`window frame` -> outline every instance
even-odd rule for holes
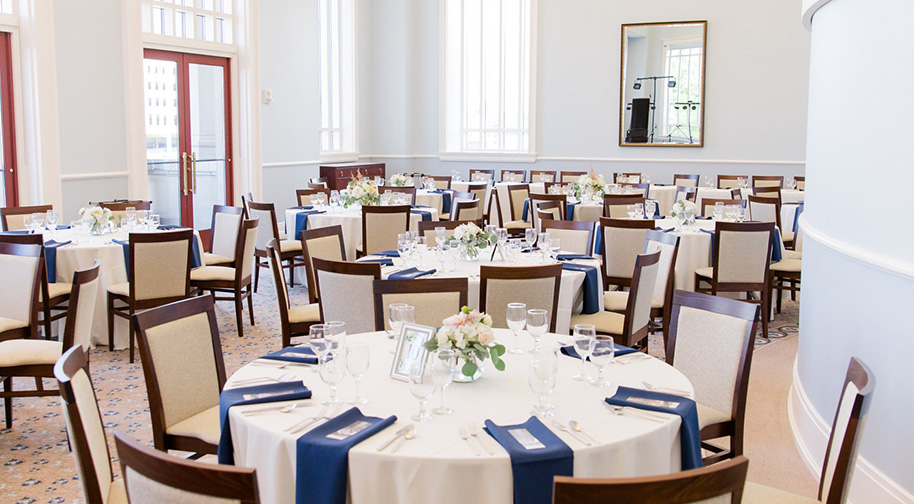
[[[358,0],[318,0],[318,39],[320,122],[318,133],[318,144],[319,158],[321,162],[344,162],[359,160],[358,77]],[[333,37],[330,47],[325,47],[324,36],[334,19],[339,24],[328,31]],[[325,26],[323,10],[336,7],[336,17],[329,13]],[[324,149],[324,139],[325,133],[329,138],[329,149]],[[324,101],[328,101],[327,108],[328,118],[324,114]],[[334,148],[334,137],[338,138],[339,148]],[[329,70],[324,68],[325,60],[330,66]]]
[[[0,34],[0,84],[2,91],[0,94],[2,119],[2,138],[3,174],[5,191],[4,195],[4,206],[8,207],[19,206],[19,187],[17,153],[13,69],[12,46],[13,48],[12,34],[3,30]]]
[[[663,51],[662,60],[665,75],[672,75],[670,68],[670,54],[671,50],[693,49],[697,47],[702,49],[698,56],[699,62],[699,79],[702,83],[704,72],[704,40],[702,36],[694,37],[667,39],[662,40]],[[662,116],[659,122],[662,128],[660,138],[672,135],[672,129],[670,125],[670,117],[672,104],[671,95],[671,89],[678,89],[681,85],[681,69],[679,75],[674,76],[677,83],[677,88],[664,87],[663,100],[661,107]],[[703,134],[700,112],[697,113],[698,121],[696,138],[701,139]],[[702,99],[703,89],[700,89],[697,99],[699,108],[703,106]],[[673,136],[677,141],[688,142],[690,138],[683,136]],[[695,55],[689,54],[689,58]],[[683,59],[681,55],[677,58]]]

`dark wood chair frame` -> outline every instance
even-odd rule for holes
[[[35,205],[33,206],[5,207],[0,209],[0,224],[2,224],[2,231],[10,231],[7,220],[7,217],[13,215],[29,215],[33,213],[43,213],[53,209],[53,205]]]
[[[55,396],[60,394],[60,389],[43,389],[42,378],[55,378],[54,365],[50,364],[27,364],[18,366],[0,367],[0,377],[3,377],[4,390],[0,394],[0,398],[4,399],[6,424],[7,429],[12,428],[12,398],[17,397],[28,397]],[[74,272],[73,281],[73,287],[69,296],[70,301],[67,307],[65,329],[61,339],[63,350],[70,349],[74,344],[76,319],[76,313],[79,302],[79,291],[81,286],[98,278],[101,263],[96,259],[93,265],[86,269]],[[36,390],[13,391],[13,377],[35,377]],[[88,353],[85,357],[88,361]]]
[[[698,191],[699,187],[685,186],[677,186],[674,196],[674,202],[679,200],[679,194],[684,192],[685,196],[683,199],[696,203]]]
[[[562,220],[566,220],[568,215],[567,210],[567,196],[563,194],[553,194],[529,193],[530,207],[534,207],[535,202],[548,202],[555,201],[560,203],[559,207],[561,210],[561,216]]]
[[[465,200],[455,201],[452,205],[452,220],[457,220],[456,218],[465,210],[474,210],[477,216],[481,203],[480,199],[473,199],[471,200]],[[469,193],[463,193],[468,194],[473,195]]]
[[[745,209],[747,206],[747,200],[743,199],[722,199],[704,198],[702,201],[702,206],[700,209],[701,216],[706,217],[710,217],[713,213],[710,211],[705,211],[710,207],[713,212],[713,207],[719,202],[724,204],[725,206],[738,205]]]
[[[467,192],[475,196],[475,198],[480,200],[480,204],[483,208],[482,219],[489,220],[489,210],[486,206],[487,200],[490,207],[491,207],[492,201],[496,198],[492,197],[487,199],[488,191],[488,184],[480,182],[467,182]],[[458,197],[455,192],[454,198]]]
[[[665,348],[668,339],[672,307],[672,301],[675,288],[675,267],[678,256],[680,237],[673,234],[652,229],[647,231],[644,252],[647,254],[650,240],[673,246],[672,256],[665,289],[664,304],[663,308],[651,308],[651,318],[654,319],[660,316],[661,320],[660,327],[663,335]]]
[[[320,187],[322,188],[327,188],[328,181],[328,177],[313,177],[309,179],[309,183],[312,184],[324,184]]]
[[[601,217],[599,231],[602,237],[603,248],[599,252],[603,265],[607,265],[607,260],[605,252],[605,244],[608,243],[605,228],[609,227],[633,229],[655,230],[655,223],[653,219],[632,220],[622,219],[613,219],[606,217]],[[603,276],[604,288],[610,285],[617,285],[621,287],[631,287],[634,278],[611,276],[606,275],[606,270],[605,266],[600,268]]]
[[[742,499],[749,461],[744,457],[738,457],[734,459],[709,466],[665,475],[617,479],[577,478],[557,475],[554,480],[553,504],[680,504],[700,502],[721,495],[732,494],[732,503],[739,503]]]
[[[408,205],[397,205],[383,206],[371,205],[369,206],[362,206],[362,216],[361,220],[362,238],[362,250],[356,250],[357,257],[361,257],[368,254],[366,250],[368,231],[367,220],[366,218],[368,214],[392,214],[403,213],[405,222],[402,233],[408,232],[410,223],[411,207]]]
[[[481,173],[490,175],[489,183],[490,182],[496,181],[495,177],[496,173],[495,174],[495,169],[469,169],[469,179],[471,182],[474,181],[473,176],[477,173]]]
[[[333,261],[317,258],[313,259],[314,276],[318,297],[320,297],[320,290],[319,271],[324,271],[341,274],[367,276],[373,276],[376,281],[381,279],[381,265],[378,263],[367,263],[351,262]],[[324,306],[322,302],[320,308],[321,320],[327,320],[324,313]],[[377,320],[377,313],[372,319]]]
[[[754,348],[754,337],[761,307],[736,300],[681,290],[675,290],[673,297],[670,329],[666,345],[666,362],[675,367],[675,351],[680,311],[683,306],[742,319],[748,322],[743,339],[734,387],[731,410],[733,414],[731,419],[723,422],[707,425],[700,431],[701,448],[713,454],[703,458],[703,464],[708,465],[727,459],[743,455],[745,417],[751,361]],[[729,437],[729,449],[719,447],[706,441]]]
[[[418,222],[418,233],[422,236],[426,235],[429,232],[434,233],[435,228],[439,227],[443,227],[448,230],[452,230],[463,224],[473,223],[482,228],[484,228],[484,223],[482,219],[476,220],[450,221],[422,221]],[[432,246],[430,242],[428,246]]]
[[[192,259],[192,240],[196,240],[191,229],[181,229],[183,230],[166,231],[155,233],[130,233],[128,249],[129,263],[128,268],[130,281],[129,286],[129,296],[125,297],[107,292],[107,323],[109,352],[114,346],[114,315],[128,320],[129,355],[129,362],[133,364],[135,356],[135,336],[134,325],[129,323],[134,314],[141,311],[175,302],[190,297],[190,274]],[[177,296],[140,300],[136,299],[137,262],[135,255],[137,244],[160,243],[187,240],[187,251],[184,296]],[[123,307],[114,306],[117,301],[124,303]]]
[[[412,294],[457,292],[459,298],[458,305],[453,313],[457,313],[464,306],[468,305],[468,278],[423,278],[421,279],[401,279],[375,280],[373,284],[375,319],[376,330],[381,331],[385,330],[384,309],[384,294]]]
[[[588,173],[585,171],[560,171],[558,180],[556,182],[563,184],[570,183],[565,181],[565,177],[566,175],[574,177],[579,177]]]
[[[447,181],[447,185],[445,189],[446,190],[451,190],[452,176],[429,175],[426,175],[426,177],[430,178],[436,181]]]
[[[133,202],[113,202],[111,203],[99,202],[98,206],[109,209],[113,212],[125,212],[128,207],[132,207],[138,210],[151,210],[151,201],[135,201]]]
[[[801,176],[795,176],[794,179],[796,182],[796,189],[801,191],[805,191],[805,175]],[[803,188],[800,188],[801,182],[803,186]]]
[[[643,205],[647,198],[639,196],[610,194],[605,194],[603,198],[603,218],[610,218],[610,206],[641,204]],[[648,221],[654,222],[652,219]]]
[[[249,219],[249,203],[253,200],[253,196],[251,192],[246,193],[242,194],[241,199],[242,203],[242,207],[244,211],[244,219]]]
[[[717,175],[717,189],[729,189],[738,188],[737,182],[739,178],[747,178],[747,182],[751,177],[748,175]],[[733,185],[732,187],[723,187],[722,184],[723,181],[732,181]]]
[[[536,216],[539,222],[546,220],[556,220],[554,214],[549,210],[557,209],[562,217],[566,217],[562,213],[562,204],[557,201],[545,201],[536,205]],[[540,223],[540,229],[542,226]]]
[[[299,238],[301,242],[306,272],[306,284],[308,289],[309,299],[309,303],[316,303],[319,301],[315,279],[315,274],[313,266],[313,260],[307,245],[308,240],[331,236],[337,236],[339,240],[340,253],[342,261],[347,261],[342,228],[339,224],[332,226],[307,230],[303,230]]]
[[[588,252],[587,255],[591,255],[593,251],[596,223],[587,221],[572,221],[564,220],[544,219],[541,224],[541,228],[542,232],[547,232],[548,229],[560,229],[567,230],[584,231],[588,232],[587,243],[588,243],[587,248]]]
[[[546,175],[551,177],[551,181],[543,182],[546,183],[556,183],[556,171],[542,170],[530,170],[530,176],[529,180],[531,183],[536,182],[541,182],[538,178],[539,175]]]
[[[322,188],[296,189],[296,201],[297,205],[302,206],[310,203],[303,203],[303,197],[307,196],[309,197],[314,194],[321,193],[325,194],[328,202],[330,197],[330,189],[321,187]]]
[[[540,266],[516,266],[510,267],[481,265],[480,270],[479,305],[480,311],[486,311],[487,282],[491,279],[508,280],[554,278],[553,303],[551,309],[551,318],[548,332],[555,332],[561,278],[563,269],[561,264],[548,264]]]
[[[784,176],[752,176],[752,188],[756,190],[757,186],[756,181],[775,181],[779,182],[777,188],[782,189],[784,185]]]
[[[775,204],[775,223],[778,229],[782,231],[782,240],[784,243],[786,249],[793,249],[794,244],[794,240],[783,240],[783,228],[781,224],[781,206],[780,189],[775,197],[767,196],[748,195],[746,198],[747,204],[745,205],[750,206],[750,215],[751,213],[751,208],[750,203],[755,202],[765,204]]]
[[[509,174],[520,175],[521,177],[520,181],[516,181],[511,183],[528,183],[527,178],[527,172],[524,170],[520,170],[502,169],[500,175],[501,180],[504,181],[505,174]]]
[[[659,263],[661,253],[658,251],[650,254],[639,254],[636,258],[628,297],[624,314],[623,330],[621,335],[613,335],[616,343],[631,347],[636,348],[642,352],[648,353],[648,338],[650,331],[650,319],[646,325],[636,331],[634,328],[634,312],[640,278],[643,266],[644,267]]]
[[[544,191],[546,194],[550,194],[550,191],[551,187],[556,186],[562,187],[566,185],[561,182],[545,182],[544,185]]]
[[[289,309],[282,305],[281,301],[277,300],[280,304],[279,308],[281,328],[281,344],[283,349],[291,345],[291,339],[294,337],[309,335],[310,327],[317,322],[291,322],[289,318]],[[283,280],[280,264],[275,266],[277,267],[273,270],[275,286],[281,285]],[[265,245],[272,262],[272,252],[277,244],[275,239]],[[311,284],[309,279],[309,297],[311,293]]]
[[[290,250],[280,253],[282,260],[287,261],[283,268],[289,270],[290,278],[289,285],[294,287],[294,281],[295,277],[294,268],[304,266],[303,260],[296,260],[302,257],[302,252],[299,250]],[[260,211],[269,211],[271,223],[263,223],[260,225],[271,225],[273,230],[273,238],[280,238],[274,203],[249,202],[247,207]],[[255,247],[254,253],[255,261],[253,268],[254,278],[254,293],[258,291],[260,268],[270,268],[267,255],[265,250],[259,250]],[[287,237],[287,239],[294,239],[294,237]],[[244,218],[250,219],[249,215]],[[263,263],[261,259],[265,260]]]
[[[676,181],[679,180],[695,180],[695,187],[698,187],[700,184],[700,175],[696,174],[674,174],[673,179],[673,184],[677,186]],[[689,186],[681,186],[684,187],[691,187]]]
[[[69,300],[69,292],[49,298],[49,284],[50,280],[47,273],[46,252],[44,244],[43,234],[0,234],[0,242],[34,245],[41,248],[39,263],[38,281],[40,296],[35,304],[35,308],[40,316],[36,318],[35,332],[31,336],[37,336],[37,326],[44,327],[44,339],[51,339],[52,322],[64,318],[67,312],[67,306],[63,305]],[[6,339],[0,336],[0,340]]]
[[[404,193],[410,195],[410,205],[416,205],[416,197],[417,189],[414,187],[388,186],[383,186],[378,188],[379,193],[383,193],[389,191],[393,193]]]
[[[644,198],[650,198],[650,184],[644,183],[622,183],[618,185],[625,187],[629,189],[644,189]]]
[[[212,296],[206,295],[186,299],[134,314],[132,318],[132,324],[138,335],[139,348],[143,362],[143,370],[147,389],[148,405],[152,422],[154,448],[162,451],[175,450],[193,452],[198,455],[207,454],[216,454],[218,447],[195,437],[169,434],[165,432],[165,415],[163,410],[161,390],[159,389],[155,364],[148,343],[147,330],[157,326],[200,314],[207,314],[214,353],[213,357],[215,365],[219,391],[224,390],[226,375],[217,321],[214,308],[215,301]]]
[[[222,213],[242,216],[240,217],[238,228],[236,230],[236,247],[240,236],[241,230],[245,216],[245,212],[243,207],[236,207],[216,204],[214,205],[209,244],[209,252],[212,253],[215,235],[216,221],[217,214]],[[235,262],[220,264],[220,266],[235,266]]]

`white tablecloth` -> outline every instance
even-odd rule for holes
[[[413,422],[410,418],[418,409],[418,403],[409,392],[407,383],[388,378],[395,343],[380,332],[348,336],[348,341],[365,341],[370,344],[372,361],[368,372],[362,380],[361,394],[371,402],[359,408],[366,415],[382,417],[397,415],[399,421],[351,449],[348,458],[351,502],[356,504],[409,502],[511,504],[513,496],[510,456],[482,430],[480,436],[495,454],[475,456],[466,442],[458,436],[458,427],[471,421],[480,426],[487,418],[500,425],[520,424],[529,418],[535,398],[527,383],[530,354],[504,356],[507,368],[503,373],[488,367],[479,381],[471,384],[454,383],[447,389],[446,402],[456,413],[417,425],[416,436],[395,453],[376,449],[404,425]],[[671,416],[663,424],[637,417],[613,415],[601,401],[615,392],[615,386],[643,387],[642,381],[692,391],[691,385],[681,373],[659,360],[651,359],[625,365],[611,364],[606,372],[614,387],[601,389],[569,378],[581,369],[581,361],[560,354],[556,389],[548,398],[555,407],[555,415],[560,421],[578,420],[600,444],[587,447],[565,433],[552,429],[574,452],[574,475],[578,477],[629,477],[664,474],[680,470],[679,417]],[[286,414],[278,413],[244,416],[240,412],[262,406],[237,406],[229,410],[237,466],[256,468],[262,503],[294,503],[297,435],[289,435],[282,430],[321,410],[318,402],[328,397],[328,389],[310,368],[290,367],[280,370],[251,365],[242,368],[226,385],[231,389],[232,380],[289,373],[301,378],[313,393],[310,405]],[[354,380],[348,376],[337,392],[345,400],[354,396]],[[513,336],[508,330],[497,330],[497,339],[510,347]],[[548,334],[542,341],[553,346],[556,339]],[[533,342],[524,332],[520,338],[528,346]],[[434,408],[440,399],[437,393],[430,403]]]
[[[437,210],[439,217],[443,215],[443,194],[431,192],[426,189],[417,189],[416,198],[416,204],[433,208]]]

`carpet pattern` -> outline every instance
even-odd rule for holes
[[[0,429],[0,502],[20,504],[47,503],[59,504],[84,502],[74,458],[68,447],[65,424],[58,397],[16,398],[13,403],[13,427]],[[151,445],[152,434],[143,373],[140,361],[130,365],[127,350],[110,352],[104,347],[91,351],[91,372],[112,453],[114,473],[121,473],[114,448],[113,432],[122,431]],[[229,376],[242,366],[266,353],[279,349],[281,344],[279,315],[270,275],[261,275],[258,295],[253,295],[256,326],[251,327],[245,314],[245,338],[238,338],[232,302],[216,302],[216,309],[226,369]],[[788,301],[769,329],[770,339],[797,335],[798,305]],[[293,304],[307,304],[307,293],[300,285],[291,289],[290,296]],[[651,338],[650,350],[653,355],[662,357],[662,336],[658,334]],[[15,389],[34,389],[34,381],[30,379],[15,380]],[[45,380],[45,388],[56,388],[52,380]],[[766,340],[759,338],[755,347],[766,344]]]

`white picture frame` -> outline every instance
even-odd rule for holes
[[[390,378],[409,382],[409,369],[416,364],[426,362],[429,354],[425,347],[425,343],[434,336],[435,328],[416,324],[404,323],[401,328],[390,373]]]

